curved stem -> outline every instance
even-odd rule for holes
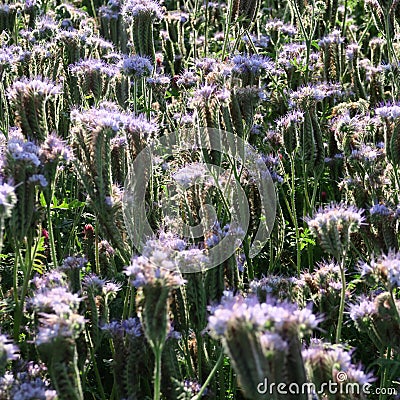
[[[230,0],[228,11],[227,22],[225,26],[225,30],[223,47],[222,52],[222,61],[224,60],[226,51],[229,34],[231,24],[233,7],[234,0]]]
[[[215,365],[204,383],[201,388],[199,392],[195,396],[190,399],[192,400],[196,400],[200,399],[202,395],[205,391],[208,385],[214,376],[218,369],[223,359],[224,354],[222,350],[217,361]]]
[[[346,287],[345,268],[345,264],[347,249],[346,250],[342,256],[342,258],[340,264],[341,283],[342,283],[340,302],[338,320],[336,332],[336,338],[335,342],[339,344],[341,337],[341,331],[343,322],[344,308],[345,303]]]

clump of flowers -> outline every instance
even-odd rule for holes
[[[136,55],[135,56],[127,57],[122,60],[120,64],[120,69],[123,74],[132,78],[136,79],[148,76],[150,76],[153,70],[152,64],[149,58]]]
[[[348,206],[343,203],[331,204],[319,209],[312,217],[307,217],[306,221],[311,231],[320,241],[322,248],[327,252],[331,254],[340,262],[349,244],[350,238],[350,234],[357,231],[364,222],[363,211],[353,206]]]
[[[305,218],[312,233],[317,236],[323,249],[334,256],[336,260],[339,264],[341,281],[342,286],[338,320],[336,335],[336,343],[340,341],[346,291],[345,265],[348,248],[350,244],[350,237],[351,233],[356,232],[364,221],[362,211],[352,206],[348,206],[342,203],[337,204],[331,204],[319,209],[317,213],[312,217]]]
[[[342,345],[333,345],[329,343],[325,343],[317,339],[313,339],[309,347],[302,350],[302,354],[307,372],[310,379],[315,385],[317,393],[329,395],[328,385],[333,381],[336,388],[340,385],[352,384],[353,391],[349,391],[343,390],[341,395],[334,397],[341,400],[354,399],[358,399],[360,394],[362,394],[363,385],[367,385],[374,380],[372,374],[364,372],[361,367],[353,364],[351,360],[351,351],[347,351]]]
[[[48,369],[42,364],[36,364],[32,362],[28,362],[17,372],[12,373],[8,371],[0,377],[0,395],[2,399],[24,400],[25,399],[56,400],[58,400],[57,392],[51,388],[50,383],[44,376]]]
[[[399,316],[400,304],[399,300],[394,300],[390,292],[384,291],[371,299],[365,296],[359,296],[349,307],[349,313],[350,317],[357,329],[361,332],[368,334],[377,349],[381,349],[389,346],[399,352],[400,346],[400,320]]]
[[[8,89],[8,97],[16,114],[16,120],[26,138],[39,144],[44,141],[49,132],[48,121],[51,121],[51,116],[47,111],[46,106],[49,100],[54,100],[61,92],[61,88],[57,85],[45,78],[38,77],[31,79],[25,78],[14,82],[12,86]]]
[[[151,0],[127,0],[122,7],[122,15],[127,23],[131,26],[133,39],[136,53],[141,56],[148,56],[153,62],[155,59],[154,40],[153,29],[154,22],[163,18],[163,14],[158,2]]]
[[[161,374],[161,356],[169,330],[168,310],[169,312],[168,300],[172,289],[183,285],[185,281],[183,280],[175,262],[170,256],[172,249],[165,248],[165,252],[161,249],[155,249],[154,243],[149,243],[144,253],[147,256],[141,256],[133,258],[130,265],[125,268],[125,273],[129,278],[131,283],[134,287],[139,289],[137,300],[138,312],[143,328],[146,337],[155,356],[154,383],[155,398],[159,399],[160,394]]]
[[[279,303],[271,299],[264,303],[259,303],[256,297],[252,296],[245,298],[239,295],[235,296],[227,292],[220,305],[211,309],[208,326],[211,335],[215,338],[221,338],[225,349],[231,359],[241,385],[247,398],[260,399],[264,396],[257,390],[258,384],[268,378],[268,383],[289,381],[300,384],[305,383],[306,379],[304,367],[300,349],[300,338],[311,333],[313,329],[317,327],[319,320],[308,308],[300,309],[296,305],[287,302]]]
[[[82,400],[83,396],[80,377],[78,373],[77,366],[78,357],[76,345],[76,340],[84,328],[85,324],[85,318],[77,312],[82,299],[76,294],[71,293],[67,287],[62,286],[64,279],[60,275],[59,285],[56,285],[48,287],[47,284],[52,282],[52,279],[43,279],[36,282],[37,288],[34,296],[30,299],[28,307],[34,311],[39,320],[39,324],[35,342],[41,357],[48,367],[52,382],[57,391],[60,400],[65,399],[71,399]]]
[[[372,257],[369,262],[361,262],[360,265],[361,272],[361,276],[368,278],[372,278],[376,283],[382,283],[389,291],[400,286],[400,253],[392,250],[387,253],[389,254],[382,254],[377,257]]]
[[[0,334],[0,375],[4,375],[6,366],[7,366],[8,362],[14,360],[18,359],[19,355],[19,349],[6,335],[2,334]]]
[[[86,95],[91,93],[96,101],[100,101],[100,99],[106,96],[109,88],[111,79],[117,74],[118,70],[115,65],[110,65],[99,59],[84,59],[70,66],[69,69],[71,74],[78,77],[79,85],[82,93]]]

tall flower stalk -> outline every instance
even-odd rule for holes
[[[336,331],[336,343],[340,343],[345,302],[346,288],[346,281],[345,272],[346,258],[350,243],[350,233],[357,232],[364,220],[362,215],[362,211],[354,207],[341,204],[332,204],[318,210],[312,217],[305,218],[311,231],[319,240],[322,248],[328,253],[333,255],[340,267],[341,282],[342,286],[337,326]]]
[[[130,265],[126,268],[125,273],[129,276],[131,283],[134,287],[139,289],[137,297],[137,303],[138,313],[143,326],[143,330],[153,352],[155,358],[154,377],[154,400],[159,400],[161,397],[161,360],[163,350],[169,329],[168,313],[169,309],[168,300],[172,289],[181,286],[184,282],[176,268],[174,262],[169,259],[167,253],[160,251],[155,251],[149,258],[141,256],[133,259]]]

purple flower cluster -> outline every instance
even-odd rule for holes
[[[376,304],[365,297],[360,297],[356,303],[352,303],[349,307],[349,315],[352,321],[353,320],[358,326],[362,320],[376,314],[377,310],[376,308]]]
[[[345,374],[347,382],[363,385],[371,382],[374,380],[373,375],[369,373],[367,375],[361,368],[361,366],[354,365],[351,360],[352,351],[346,351],[344,347],[340,345],[333,345],[329,343],[325,343],[317,339],[311,341],[310,346],[302,351],[302,355],[305,362],[306,369],[311,377],[319,377],[319,383],[334,381],[340,383],[341,377],[336,375],[340,372]]]
[[[150,259],[146,257],[142,256],[132,259],[131,264],[125,268],[125,273],[130,279],[132,285],[137,288],[139,287],[161,285],[167,287],[174,287],[183,285],[185,282],[177,271],[175,262],[169,259],[169,254],[161,251],[154,251]]]
[[[8,92],[8,98],[12,101],[17,101],[22,98],[23,99],[28,98],[32,96],[40,96],[46,98],[60,94],[61,90],[60,86],[56,85],[50,81],[46,78],[37,77],[32,79],[26,78],[16,81],[9,87]]]
[[[108,64],[102,60],[98,59],[85,59],[69,66],[69,69],[71,73],[78,76],[84,75],[89,75],[95,73],[101,74],[109,78],[113,77],[117,74],[118,70],[116,66]]]
[[[126,0],[122,8],[122,14],[125,19],[130,23],[133,19],[141,16],[148,17],[161,20],[163,18],[163,14],[162,10],[160,6],[156,1],[150,0]]]
[[[400,103],[396,102],[391,102],[384,104],[383,104],[376,108],[375,109],[375,114],[384,120],[390,120],[388,121],[397,120],[400,116]]]
[[[389,250],[388,254],[383,254],[377,257],[372,257],[369,262],[360,262],[360,269],[363,276],[373,275],[380,280],[389,288],[393,288],[400,287],[400,252],[390,251]]]
[[[152,64],[149,58],[137,55],[132,56],[124,58],[119,65],[120,69],[123,74],[133,78],[138,79],[143,77],[150,76],[153,70]]]
[[[23,162],[29,165],[29,164],[37,168],[40,164],[40,149],[33,142],[25,140],[21,132],[19,131],[14,131],[10,133],[9,138],[7,142],[7,154],[12,160]]]
[[[77,312],[82,299],[76,294],[71,293],[66,286],[59,286],[64,284],[64,276],[59,271],[57,276],[52,276],[36,279],[35,282],[37,288],[33,297],[31,297],[27,303],[27,307],[35,312],[39,317],[39,325],[35,343],[39,346],[45,343],[52,343],[54,339],[67,338],[75,339],[84,327],[85,322],[85,318]]]
[[[239,295],[234,297],[231,293],[226,293],[222,300],[220,305],[211,309],[208,326],[213,337],[223,337],[226,333],[228,328],[237,324],[243,324],[248,327],[251,331],[271,332],[279,335],[288,330],[292,332],[296,332],[300,335],[310,333],[319,324],[319,319],[313,314],[309,308],[299,309],[297,305],[286,302],[278,303],[271,299],[264,303],[259,303],[256,297],[252,296],[245,298]]]
[[[119,0],[109,0],[106,5],[100,6],[98,12],[100,17],[105,19],[112,20],[116,20],[119,18],[121,9],[121,5]]]
[[[76,109],[71,112],[71,120],[75,126],[95,131],[99,129],[110,129],[115,133],[120,132],[121,134],[124,130],[128,133],[138,135],[144,138],[152,134],[158,129],[154,122],[149,122],[144,115],[139,115],[137,116],[119,111],[117,106],[112,103],[103,103],[97,108],[93,108],[82,111]]]
[[[240,76],[244,74],[249,74],[253,76],[258,76],[267,71],[272,71],[275,67],[273,62],[268,57],[257,55],[237,55],[232,58],[233,65],[232,72]]]
[[[7,364],[8,361],[15,360],[19,358],[19,349],[6,335],[2,334],[0,334],[0,366],[3,367]]]
[[[142,325],[138,316],[133,318],[129,318],[120,322],[116,321],[103,325],[101,329],[106,332],[107,332],[113,337],[117,337],[125,335],[129,337],[139,337],[143,336],[143,330]]]
[[[15,194],[15,188],[7,183],[3,182],[4,183],[0,183],[0,212],[1,218],[6,218],[11,216],[12,210],[17,202],[17,198]]]
[[[317,84],[311,84],[305,85],[294,91],[289,94],[289,105],[292,107],[298,106],[300,109],[308,107],[327,98],[334,98],[339,97],[343,94],[340,85],[336,84],[319,83]]]
[[[356,231],[366,219],[362,215],[362,211],[353,206],[348,206],[342,203],[337,204],[331,204],[319,209],[317,213],[312,217],[307,217],[306,220],[311,231],[317,236],[323,235],[334,229],[338,231]]]
[[[73,156],[71,148],[67,145],[65,141],[60,138],[55,134],[50,134],[45,140],[40,149],[40,158],[43,163],[50,162],[63,161],[67,163],[73,160]]]

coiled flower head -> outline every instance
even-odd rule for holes
[[[353,206],[348,206],[342,203],[336,204],[331,204],[319,209],[317,213],[312,217],[307,217],[306,221],[312,233],[319,238],[322,248],[327,252],[335,256],[336,260],[340,260],[349,243],[351,232],[357,232],[364,220],[362,211]]]

